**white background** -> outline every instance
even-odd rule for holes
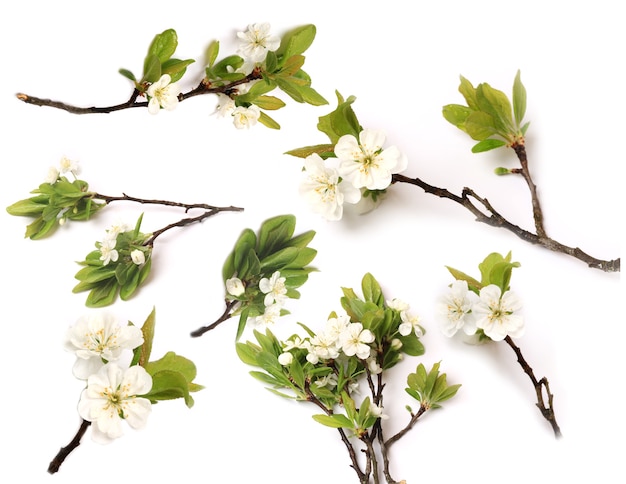
[[[318,271],[302,289],[302,300],[289,302],[292,314],[273,329],[284,338],[295,331],[297,320],[319,330],[331,310],[339,310],[340,286],[359,288],[362,275],[370,271],[381,283],[387,296],[404,298],[424,320],[426,355],[407,359],[391,373],[386,392],[387,436],[407,423],[405,379],[420,361],[429,366],[439,360],[451,383],[464,384],[455,399],[427,416],[391,450],[393,476],[411,483],[467,479],[486,482],[620,482],[624,430],[623,387],[624,296],[619,274],[605,274],[574,259],[526,244],[510,233],[478,223],[462,207],[409,186],[394,186],[382,207],[366,216],[349,215],[333,224],[311,214],[297,196],[301,161],[281,154],[293,148],[327,141],[316,129],[317,118],[335,108],[334,90],[358,97],[354,107],[363,126],[386,130],[389,144],[396,144],[410,158],[406,174],[459,193],[464,185],[474,188],[513,222],[532,230],[529,197],[522,178],[493,176],[495,166],[516,166],[512,151],[471,154],[472,141],[441,118],[442,105],[463,102],[457,90],[459,74],[509,93],[517,68],[528,91],[528,149],[531,169],[539,190],[549,235],[605,260],[620,256],[625,213],[621,202],[623,154],[623,24],[617,2],[416,2],[409,12],[406,2],[239,2],[14,2],[3,8],[0,32],[3,54],[0,99],[4,177],[0,197],[2,207],[27,197],[62,156],[81,161],[85,181],[102,193],[246,207],[243,214],[221,214],[201,224],[170,232],[156,242],[152,277],[135,298],[109,308],[122,319],[141,324],[154,305],[158,311],[154,357],[171,350],[195,360],[203,389],[191,411],[180,400],[157,404],[144,431],[131,431],[109,446],[98,446],[87,436],[54,477],[45,474],[49,460],[72,438],[80,422],[75,408],[83,384],[72,377],[73,356],[61,348],[65,329],[87,311],[84,294],[71,294],[77,265],[113,221],[133,222],[144,209],[144,231],[153,231],[182,216],[179,211],[144,208],[128,204],[113,205],[90,222],[69,224],[46,241],[22,239],[27,220],[0,212],[2,231],[2,429],[1,482],[125,482],[358,482],[337,432],[313,422],[314,406],[279,399],[250,377],[234,352],[234,320],[197,340],[189,332],[223,313],[222,263],[242,228],[257,228],[265,218],[286,212],[298,215],[297,232],[314,229]],[[106,115],[79,116],[17,102],[17,91],[84,106],[117,104],[129,98],[131,84],[116,72],[121,66],[140,73],[147,46],[155,34],[171,27],[179,33],[178,57],[199,59],[189,70],[184,90],[194,87],[201,77],[203,51],[213,38],[221,41],[223,55],[235,52],[235,33],[260,20],[270,22],[277,34],[304,23],[316,23],[319,32],[304,64],[316,89],[332,103],[318,108],[291,103],[273,116],[284,127],[278,132],[260,126],[238,132],[227,119],[213,117],[215,97],[196,97],[154,117],[138,109]],[[538,376],[548,375],[563,439],[556,441],[534,404],[534,390],[505,343],[476,347],[443,337],[434,323],[434,303],[451,281],[444,264],[478,276],[477,264],[491,251],[508,252],[523,266],[513,272],[512,287],[523,300],[528,332],[518,343]]]

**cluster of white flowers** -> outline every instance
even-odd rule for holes
[[[64,156],[61,159],[58,168],[53,166],[49,168],[46,176],[44,180],[45,183],[54,184],[58,180],[60,175],[70,173],[76,178],[80,173],[81,169],[78,161],[71,160]]]
[[[451,286],[451,291],[442,298],[437,306],[437,316],[444,334],[449,337],[454,336],[461,328],[466,335],[474,335],[480,328],[486,336],[495,341],[500,341],[509,336],[515,338],[523,336],[524,332],[524,322],[522,316],[514,313],[523,307],[518,297],[510,291],[502,293],[501,288],[493,284],[483,287],[478,295],[468,289],[467,281],[457,280]]]
[[[72,371],[76,377],[88,383],[82,393],[78,407],[80,417],[92,423],[92,439],[101,443],[107,443],[123,434],[121,421],[125,419],[132,428],[140,428],[144,426],[151,409],[150,401],[139,396],[149,392],[152,387],[152,378],[142,366],[125,367],[122,363],[124,352],[129,352],[141,345],[144,341],[141,330],[133,325],[121,326],[113,316],[107,313],[98,313],[80,318],[76,324],[67,330],[64,347],[76,355],[76,362]]]
[[[399,334],[403,336],[407,336],[413,331],[418,338],[424,336],[424,328],[420,325],[421,319],[420,317],[410,312],[410,308],[409,304],[402,300],[395,297],[392,301],[387,301],[387,306],[400,312],[401,320],[402,321],[398,329]]]
[[[117,236],[121,233],[129,230],[129,227],[125,224],[116,224],[107,229],[106,234],[102,241],[99,242],[99,248],[101,255],[100,260],[102,260],[104,266],[108,265],[111,262],[115,262],[119,259],[119,254],[116,248],[117,242]]]
[[[407,157],[394,146],[383,149],[385,134],[381,130],[365,129],[359,133],[359,139],[351,135],[344,135],[337,142],[334,149],[335,158],[330,158],[325,161],[317,154],[312,154],[305,159],[304,177],[300,185],[300,193],[316,213],[320,214],[328,220],[338,220],[342,217],[344,203],[357,204],[360,200],[371,201],[360,197],[363,190],[385,190],[391,183],[393,174],[402,172],[407,166]],[[336,166],[330,166],[334,161]]]
[[[264,301],[265,309],[264,313],[254,318],[255,323],[259,326],[264,327],[274,323],[280,317],[282,309],[287,299],[287,289],[285,285],[286,278],[281,276],[279,271],[275,271],[270,278],[262,278],[259,282],[259,288],[265,295]]]
[[[179,101],[179,95],[181,91],[180,85],[176,82],[172,83],[170,74],[163,74],[158,81],[155,82],[150,85],[147,90],[147,94],[149,99],[148,106],[148,110],[150,114],[158,114],[161,108],[170,111],[176,108]]]

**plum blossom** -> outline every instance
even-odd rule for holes
[[[147,90],[147,94],[149,98],[148,111],[152,114],[158,114],[161,108],[165,109],[169,111],[175,109],[179,101],[178,96],[181,91],[181,89],[178,83],[172,83],[170,75],[166,74],[163,74],[158,81],[155,82],[150,85]]]
[[[402,322],[399,326],[398,331],[402,336],[407,336],[413,331],[418,338],[424,335],[424,331],[420,324],[419,324],[421,320],[419,316],[413,314],[406,310],[400,312]]]
[[[103,261],[103,266],[107,265],[111,262],[116,262],[119,257],[119,252],[115,249],[116,245],[116,239],[114,238],[107,237],[98,245],[100,245],[99,249],[101,253],[100,260]]]
[[[256,124],[260,117],[260,111],[259,107],[255,105],[252,105],[248,107],[240,106],[236,107],[232,112],[234,126],[238,129],[250,128]]]
[[[358,188],[364,187],[370,190],[384,190],[390,185],[393,173],[399,173],[407,168],[407,157],[394,146],[383,149],[383,145],[385,141],[385,135],[381,130],[365,129],[359,134],[359,139],[352,135],[344,135],[338,141],[334,150],[335,154],[340,161],[339,170],[339,175]]]
[[[280,317],[281,305],[276,303],[270,305],[266,307],[263,314],[255,317],[254,321],[258,326],[265,327],[269,325],[274,324],[277,318]]]
[[[275,51],[280,46],[280,37],[270,34],[270,23],[257,23],[250,24],[245,32],[238,32],[237,35],[240,40],[240,46],[237,52],[242,57],[247,60],[254,62],[261,62],[265,60],[268,51]]]
[[[62,157],[60,163],[60,167],[59,172],[62,174],[71,173],[75,176],[79,175],[81,170],[78,162],[71,160],[66,157]]]
[[[483,330],[484,334],[495,341],[500,341],[509,336],[516,338],[522,336],[525,331],[523,317],[514,313],[521,308],[522,304],[518,297],[510,291],[506,291],[503,295],[499,286],[492,284],[482,288],[479,293],[480,299],[473,307],[473,312],[476,313],[476,327]]]
[[[305,170],[305,175],[299,187],[299,191],[315,213],[322,215],[325,219],[333,221],[341,219],[343,214],[343,203],[358,203],[362,193],[355,187],[351,183],[340,181],[338,172],[335,168],[326,167],[323,160],[318,154],[313,153],[304,160]]]
[[[451,337],[457,333],[461,328],[466,335],[473,335],[477,328],[475,318],[472,309],[478,298],[476,294],[468,289],[467,281],[461,280],[455,280],[451,285],[451,291],[442,297],[437,304],[436,309],[436,317],[445,336]]]
[[[351,323],[341,334],[339,340],[342,350],[346,356],[352,356],[356,355],[359,359],[367,359],[370,355],[371,348],[368,344],[374,342],[375,338],[374,334],[369,329],[363,329],[362,323]]]
[[[44,180],[45,183],[54,184],[58,179],[60,174],[59,170],[55,167],[50,167],[48,171]]]
[[[131,259],[133,263],[139,266],[145,263],[145,255],[143,251],[138,249],[134,249],[130,254]]]
[[[288,352],[284,352],[278,356],[278,362],[283,366],[289,366],[293,361],[293,357],[292,353]]]
[[[86,379],[101,368],[105,363],[118,360],[124,350],[132,350],[141,345],[144,341],[141,329],[131,325],[121,326],[113,315],[105,312],[99,312],[82,317],[67,331],[64,346],[66,350],[74,352],[77,358],[73,368],[73,374],[80,379]]]
[[[259,282],[259,288],[265,295],[264,302],[265,306],[269,306],[274,303],[280,304],[282,305],[287,298],[286,294],[287,290],[285,284],[286,278],[280,276],[280,271],[275,271],[270,278],[262,278]]]
[[[338,346],[338,341],[335,336],[326,332],[321,332],[311,338],[310,343],[309,352],[306,357],[307,361],[313,364],[317,364],[320,360],[336,359],[339,355],[340,346]]]
[[[92,423],[92,440],[101,443],[106,443],[123,435],[122,420],[126,421],[132,428],[138,429],[144,426],[151,411],[151,404],[149,400],[140,396],[148,393],[152,387],[152,378],[143,367],[137,365],[124,370],[114,363],[108,363],[100,369],[97,373],[90,376],[87,381],[87,386],[82,392],[78,406],[79,414],[83,419]]]

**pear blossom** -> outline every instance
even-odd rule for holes
[[[64,346],[66,350],[74,352],[77,358],[73,368],[73,374],[80,379],[86,379],[106,363],[118,360],[122,354],[124,350],[132,350],[143,344],[144,340],[141,329],[131,325],[121,326],[114,315],[104,312],[100,312],[85,316],[79,319],[66,333]]]
[[[344,135],[338,141],[334,150],[335,154],[340,161],[339,170],[339,175],[353,184],[357,188],[365,187],[370,190],[384,190],[391,184],[392,174],[405,170],[408,162],[406,157],[397,147],[393,146],[383,149],[383,145],[385,141],[385,135],[381,130],[365,129],[360,132],[358,141],[354,135]]]
[[[280,46],[280,38],[270,34],[270,23],[257,23],[250,24],[245,32],[238,32],[237,35],[241,43],[237,53],[245,59],[255,62],[261,62],[265,60],[268,51],[275,51]]]
[[[473,307],[473,312],[476,313],[476,327],[483,330],[484,334],[495,341],[500,341],[509,336],[516,338],[522,336],[525,331],[523,317],[514,313],[522,307],[521,300],[513,293],[507,290],[503,295],[499,286],[492,284],[482,288],[479,295],[480,299]]]
[[[451,291],[442,297],[437,304],[436,309],[436,317],[445,336],[451,337],[457,333],[461,328],[466,335],[471,335],[475,333],[477,328],[474,315],[472,309],[478,298],[476,294],[468,289],[467,281],[461,280],[455,280],[451,285]]]
[[[325,166],[324,161],[317,153],[313,153],[304,160],[305,170],[305,175],[299,187],[299,192],[311,207],[314,212],[322,215],[325,219],[333,221],[341,219],[343,214],[343,203],[358,203],[362,193],[355,187],[351,183],[340,181],[339,175],[336,169]]]
[[[79,175],[81,170],[78,162],[71,160],[66,157],[62,157],[60,163],[60,173],[63,174],[67,173],[71,173],[75,176]]]
[[[342,350],[346,356],[352,356],[356,355],[359,359],[367,359],[370,355],[371,348],[368,344],[374,342],[375,338],[374,334],[369,329],[363,329],[362,323],[351,323],[341,334],[339,339]]]
[[[287,290],[285,286],[286,277],[281,277],[279,271],[275,271],[270,278],[262,278],[259,282],[259,289],[265,294],[264,303],[266,307],[274,303],[283,304],[287,298],[286,294]]]
[[[131,259],[133,263],[139,266],[145,263],[145,255],[143,251],[138,249],[134,249],[130,254]]]
[[[236,107],[232,112],[234,126],[238,129],[250,128],[256,124],[260,117],[260,111],[259,107],[255,105],[252,105],[248,107],[240,106]]]
[[[178,83],[172,83],[171,78],[169,74],[163,74],[158,81],[155,82],[150,85],[147,90],[147,94],[149,98],[148,111],[152,114],[157,114],[161,108],[165,109],[169,111],[175,109],[179,101],[178,95],[180,94],[181,89]]]
[[[104,261],[103,262],[103,266],[108,265],[111,261],[116,262],[119,257],[119,252],[115,249],[116,243],[116,239],[112,239],[107,237],[101,242],[99,247],[101,254],[100,260]]]
[[[151,404],[149,400],[140,396],[148,393],[152,387],[152,378],[143,367],[136,365],[124,370],[114,363],[108,363],[97,372],[88,378],[86,387],[81,394],[78,409],[80,415],[83,419],[92,423],[92,440],[101,443],[106,443],[123,435],[122,420],[126,421],[132,428],[138,429],[144,426],[151,411]]]
[[[233,277],[226,280],[225,283],[226,289],[229,294],[236,297],[241,296],[245,291],[245,287],[240,279],[236,277]]]

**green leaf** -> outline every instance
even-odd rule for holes
[[[471,108],[464,106],[456,104],[451,104],[443,107],[442,112],[443,116],[447,121],[455,126],[460,129],[465,130],[464,124],[469,116],[473,111]]]
[[[284,246],[291,238],[295,230],[296,219],[294,215],[280,215],[269,219],[262,223],[259,231],[257,247],[259,258],[263,258]]]
[[[334,144],[321,144],[299,148],[285,152],[286,154],[300,158],[305,158],[315,153],[319,154],[322,158],[326,158],[330,155],[334,156],[333,149],[334,151]]]
[[[521,81],[521,73],[518,69],[514,82],[513,89],[513,106],[514,114],[517,126],[521,126],[526,110],[527,96],[526,90]]]
[[[316,234],[316,232],[312,230],[308,231],[291,238],[285,245],[289,247],[294,247],[303,248],[307,246],[309,242],[313,239]]]
[[[156,35],[151,44],[148,50],[148,56],[155,55],[161,64],[171,58],[177,48],[178,42],[176,31],[173,29],[168,29],[159,34]]]
[[[166,370],[174,371],[183,375],[187,383],[191,383],[195,378],[197,374],[197,370],[195,364],[190,360],[171,351],[166,353],[163,357],[155,361],[151,361],[144,365],[143,365],[147,372],[151,374]]]
[[[339,414],[327,415],[321,414],[317,414],[312,416],[314,420],[326,426],[334,428],[344,428],[353,429],[354,425],[352,421],[348,419],[345,415]]]
[[[493,117],[490,115],[481,111],[474,111],[469,115],[464,124],[465,130],[472,139],[479,141],[486,139],[498,133]]]
[[[89,265],[79,270],[74,277],[78,280],[82,282],[89,283],[96,283],[115,277],[116,271],[117,270],[110,266],[93,266]]]
[[[14,216],[25,216],[32,217],[40,215],[44,209],[48,204],[48,196],[41,196],[22,200],[15,203],[7,207],[5,211]]]
[[[362,290],[364,298],[366,302],[372,302],[378,306],[382,308],[384,304],[384,297],[380,286],[378,282],[371,273],[366,273],[362,280]]]
[[[256,247],[257,240],[255,232],[249,228],[242,231],[242,232],[236,242],[233,250],[226,259],[222,271],[222,276],[224,281],[233,277],[241,265],[243,260],[247,257],[248,251]]]
[[[458,90],[462,94],[466,101],[469,108],[473,110],[479,110],[478,103],[476,97],[476,90],[471,83],[471,82],[462,76],[460,76],[460,85]]]
[[[292,57],[292,56],[302,54],[308,49],[315,39],[316,31],[315,25],[309,24],[293,29],[282,36],[280,45],[275,54],[284,61]]]
[[[248,318],[249,310],[248,308],[244,308],[241,313],[240,316],[235,340],[238,341],[241,336],[245,328],[246,324]]]
[[[255,99],[253,103],[262,109],[271,110],[278,110],[286,105],[282,100],[276,97],[272,96],[260,96]]]
[[[176,82],[182,78],[186,71],[187,66],[195,62],[195,60],[191,59],[184,60],[174,59],[169,59],[162,64],[162,70],[161,75],[166,74],[170,75],[171,83]]]
[[[468,288],[478,293],[483,286],[484,285],[472,277],[458,270],[448,266],[445,266],[452,275],[456,280],[465,280],[468,284]]]
[[[147,82],[148,83],[152,83],[156,82],[160,79],[161,75],[161,63],[159,59],[156,55],[147,55],[144,65],[144,73],[142,78],[141,83]]]
[[[414,333],[409,334],[411,335],[403,336],[398,337],[402,343],[402,347],[401,350],[405,353],[410,356],[420,356],[424,354],[425,350],[424,346],[419,339]]]
[[[213,66],[218,56],[219,52],[220,45],[219,41],[213,40],[209,45],[206,50],[205,55],[205,64],[210,67],[214,67]]]
[[[131,71],[127,69],[121,68],[118,72],[123,76],[130,80],[134,82],[137,82],[137,80],[135,76]]]
[[[515,134],[515,129],[512,123],[512,117],[511,104],[506,94],[499,90],[493,88],[487,83],[481,83],[477,88],[476,93],[477,103],[482,111],[492,116],[496,128],[500,134],[505,135],[510,133]]]
[[[149,393],[142,396],[154,403],[161,400],[169,400],[183,398],[186,404],[190,409],[193,405],[194,401],[190,394],[188,384],[184,376],[180,372],[169,370],[162,370],[152,374],[152,387]]]
[[[154,307],[144,322],[141,329],[144,340],[143,344],[140,347],[140,352],[138,356],[137,362],[140,366],[144,366],[148,363],[151,354],[154,336],[156,320],[156,310]]]
[[[340,93],[336,90],[336,95],[338,99],[338,106],[334,111],[324,116],[320,117],[317,126],[319,130],[327,135],[334,146],[341,136],[349,134],[358,138],[361,128],[360,124],[351,106],[356,99],[353,95],[344,100]]]
[[[109,279],[104,283],[99,285],[93,289],[91,291],[88,295],[85,306],[93,308],[104,307],[113,304],[117,296],[118,286],[115,279]]]
[[[471,151],[474,153],[486,152],[506,145],[507,144],[504,140],[498,139],[489,138],[481,141],[472,147]]]
[[[260,115],[258,121],[265,126],[271,129],[280,129],[280,124],[264,112],[262,111],[261,110]]]
[[[243,363],[252,366],[259,366],[257,360],[257,356],[260,352],[260,348],[252,343],[251,342],[241,343],[237,342],[236,345],[236,350],[237,354]]]

